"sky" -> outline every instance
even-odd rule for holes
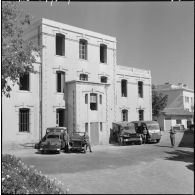
[[[117,64],[143,69],[150,70],[152,77],[152,83],[156,85],[168,82],[173,84],[182,83],[187,84],[189,88],[194,89],[194,4],[192,1],[186,2],[173,2],[169,1],[149,2],[95,2],[70,2],[69,4],[66,2],[53,2],[51,7],[51,2],[18,2],[18,5],[24,12],[28,13],[36,18],[45,18],[54,20],[60,22],[111,36],[116,37],[117,41]]]

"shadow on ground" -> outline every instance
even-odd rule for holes
[[[179,147],[183,147],[194,148],[194,132],[192,131],[187,130],[189,131],[184,131],[184,133],[182,138],[178,146]]]
[[[184,161],[182,162],[190,163],[192,163],[186,166],[186,167],[191,170],[194,171],[194,152],[188,151],[178,150],[174,150],[176,151],[166,152],[166,153],[172,156],[166,157],[165,156],[165,160]]]

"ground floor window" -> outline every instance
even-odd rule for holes
[[[140,121],[144,120],[144,110],[139,110],[139,119]]]
[[[19,109],[19,132],[28,132],[30,131],[29,126],[30,128],[30,116],[29,112],[30,114],[30,109],[26,108],[23,108]]]
[[[128,110],[124,110],[126,109],[122,110],[122,121],[128,121]]]
[[[64,127],[65,123],[65,109],[64,109],[58,108],[60,109],[56,109],[56,125],[60,127]]]

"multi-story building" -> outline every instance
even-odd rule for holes
[[[127,121],[143,119],[147,120],[151,120],[152,116],[151,89],[151,75],[150,71],[127,67],[117,65],[116,46],[116,38],[87,30],[46,19],[40,19],[32,24],[25,33],[25,38],[30,39],[42,46],[41,55],[34,66],[37,73],[26,74],[20,78],[20,85],[15,85],[11,93],[11,97],[7,98],[3,97],[2,120],[3,134],[3,141],[8,142],[33,142],[39,140],[45,133],[46,128],[52,126],[64,126],[68,128],[68,131],[88,131],[92,144],[104,144],[109,143],[110,131],[113,122],[120,121]]]
[[[163,84],[165,85],[157,85],[155,89],[156,91],[161,93],[164,95],[168,95],[168,98],[167,105],[163,111],[161,116],[158,118],[158,122],[159,122],[162,129],[166,130],[170,130],[171,125],[172,126],[176,126],[180,129],[184,128],[188,128],[189,125],[193,123],[194,113],[194,90],[190,89],[189,89],[187,85],[182,83],[178,83],[178,85],[167,83]]]

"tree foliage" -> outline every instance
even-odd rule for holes
[[[2,1],[2,70],[1,68],[2,74],[1,83],[2,95],[10,96],[10,92],[14,84],[19,84],[19,77],[26,73],[34,72],[33,65],[36,61],[36,57],[33,53],[33,51],[39,52],[39,47],[31,41],[24,40],[23,35],[24,29],[30,24],[32,20],[30,16],[24,13],[18,9],[16,2],[10,2]]]
[[[163,95],[163,94],[156,91],[155,92],[155,87],[153,84],[152,89],[152,111],[153,117],[158,117],[162,110],[166,107],[168,98],[168,95]]]

